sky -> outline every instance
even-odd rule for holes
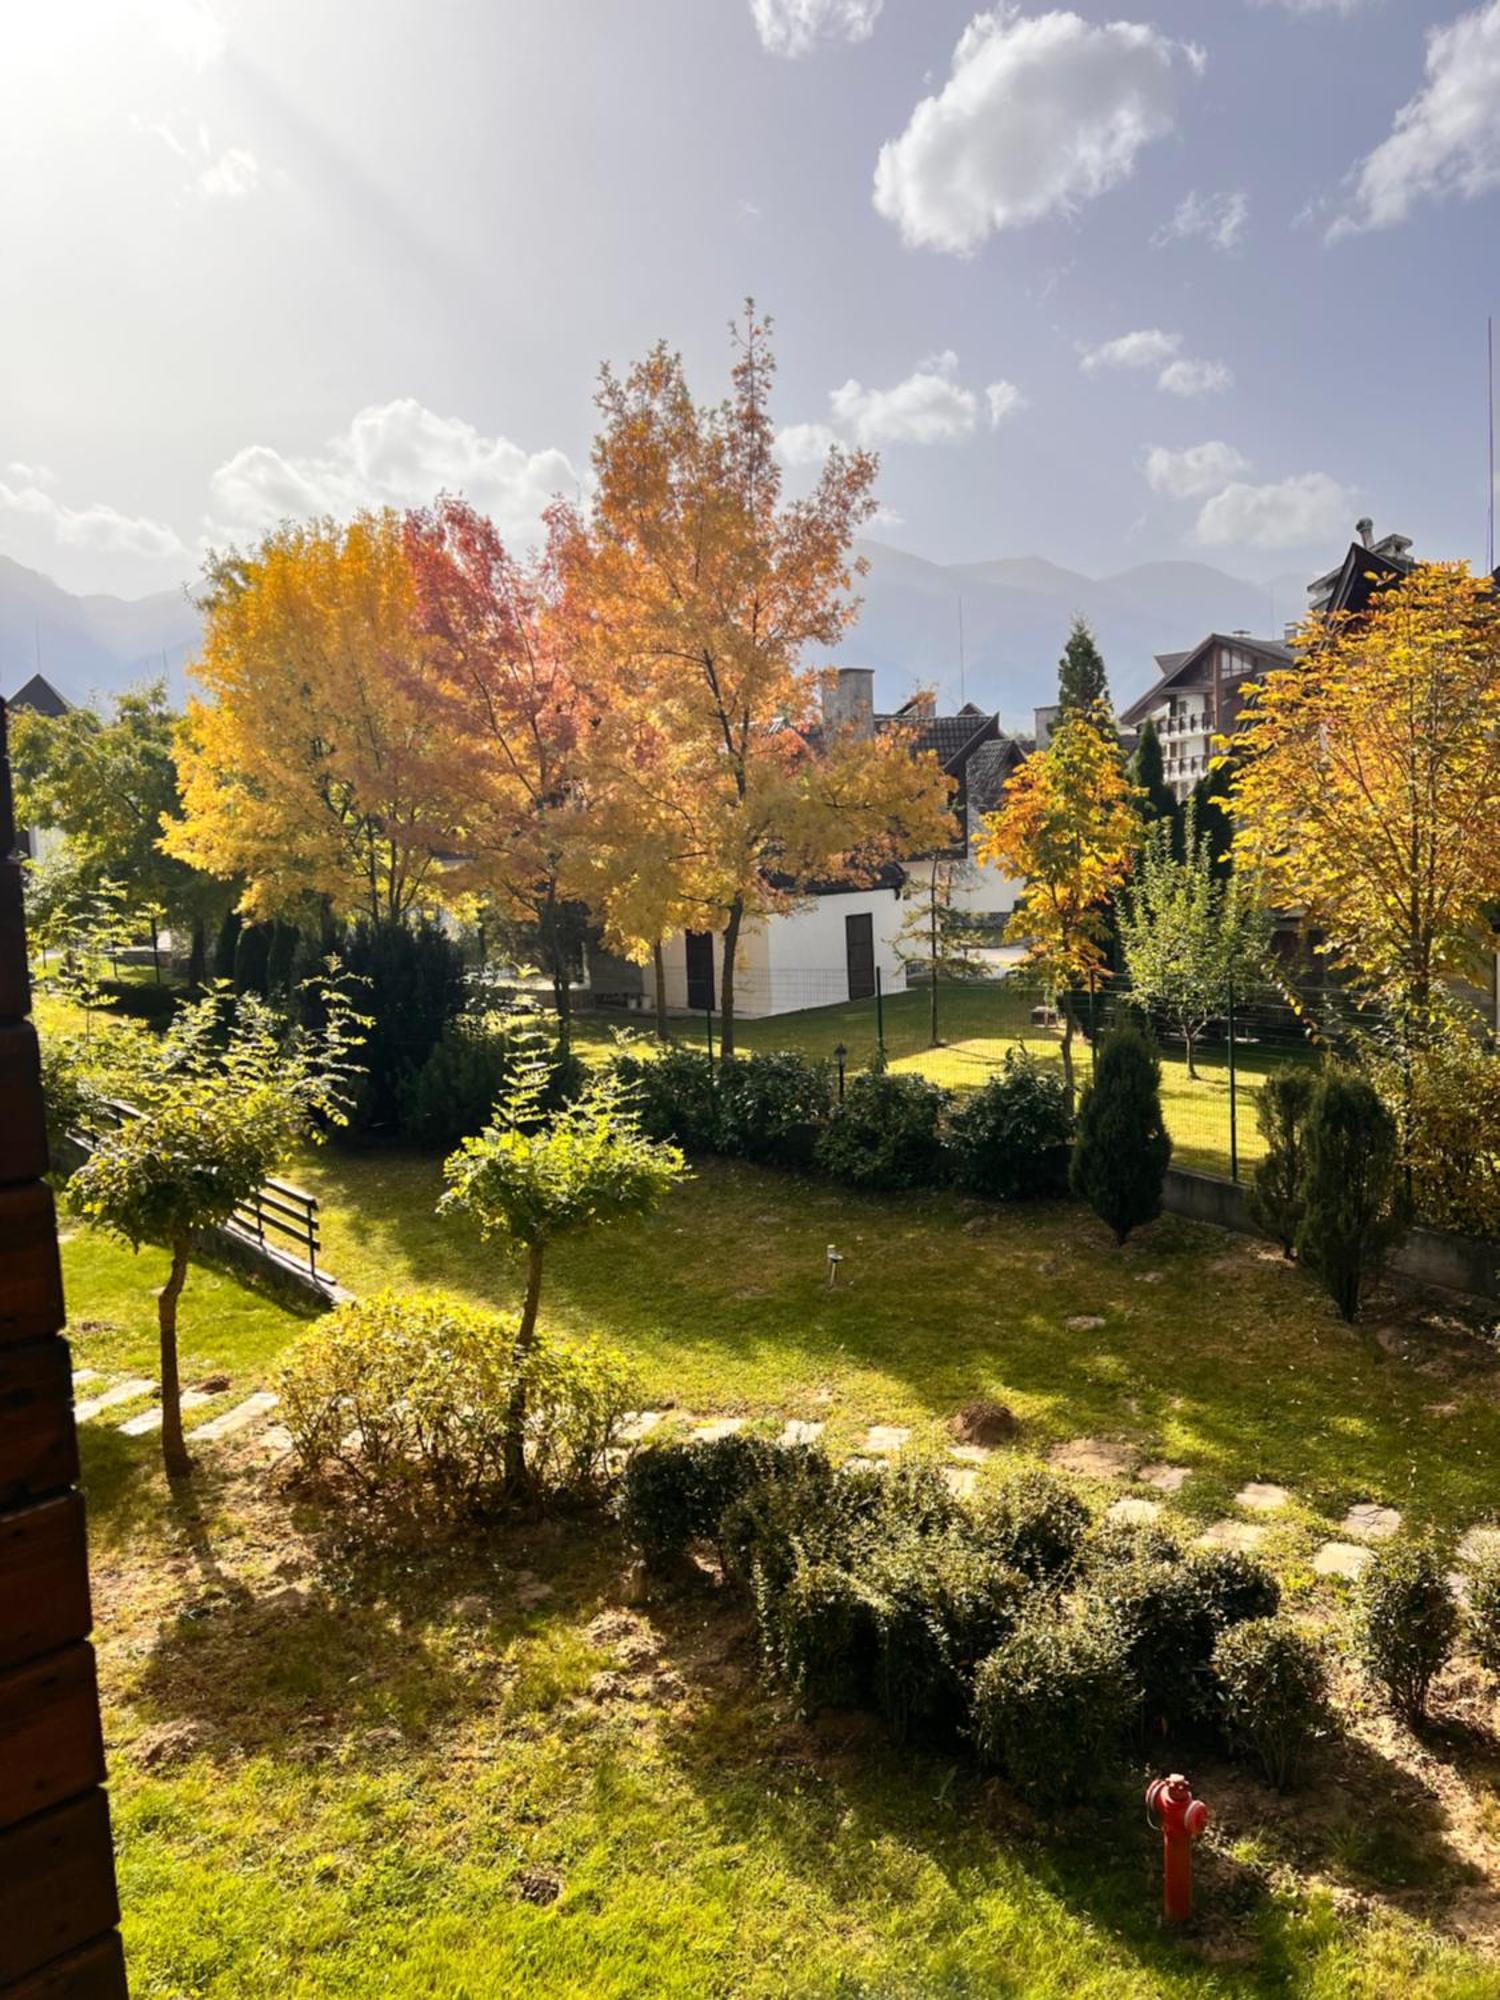
[[[939,562],[1035,554],[1098,575],[1147,561],[1194,559],[1258,579],[1331,564],[1362,514],[1414,537],[1420,554],[1483,558],[1486,538],[1486,316],[1500,308],[1500,0],[1079,0],[1073,8],[922,0],[11,0],[0,106],[0,550],[76,589],[141,595],[193,577],[207,547],[248,541],[282,518],[465,491],[524,544],[550,494],[586,497],[596,371],[668,340],[705,401],[726,387],[730,320],[747,293],[776,321],[778,444],[796,492],[834,436],[881,451],[879,538]]]

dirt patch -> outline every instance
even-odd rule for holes
[[[1014,1439],[1021,1430],[1020,1421],[1007,1406],[994,1401],[980,1401],[965,1406],[950,1419],[947,1426],[949,1434],[958,1444],[993,1449]]]
[[[547,1907],[556,1902],[562,1893],[564,1882],[558,1871],[546,1868],[527,1868],[514,1878],[515,1893],[522,1901],[538,1907]]]
[[[142,1731],[131,1747],[135,1761],[145,1769],[157,1769],[183,1762],[201,1752],[214,1748],[222,1733],[210,1722],[188,1718],[153,1725]]]
[[[1120,1441],[1100,1438],[1079,1438],[1057,1446],[1050,1455],[1052,1463],[1062,1469],[1086,1477],[1105,1480],[1125,1478],[1133,1474],[1139,1454]]]

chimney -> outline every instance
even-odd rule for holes
[[[1368,549],[1373,546],[1374,536],[1374,527],[1373,520],[1369,517],[1363,517],[1356,524],[1356,531],[1364,547]]]
[[[874,669],[855,667],[836,668],[833,682],[825,684],[823,699],[824,725],[830,733],[849,731],[863,740],[874,735]]]

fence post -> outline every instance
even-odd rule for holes
[[[1228,988],[1228,1064],[1230,1111],[1230,1148],[1231,1180],[1237,1183],[1239,1179],[1237,1139],[1237,1077],[1235,1061],[1235,1008],[1234,983],[1231,976]]]
[[[877,1045],[882,1062],[885,1057],[885,1045],[883,1003],[883,984],[881,968],[877,965],[875,969],[875,990],[877,1021]]]
[[[845,1072],[846,1060],[848,1052],[846,1046],[841,1042],[835,1045],[834,1054],[837,1065],[837,1078],[838,1100],[842,1105],[845,1098]]]
[[[1097,996],[1096,987],[1091,976],[1089,991],[1089,1038],[1091,1069],[1091,1075],[1096,1074],[1097,1064],[1097,1013],[1096,1004]]]

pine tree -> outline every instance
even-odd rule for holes
[[[1175,795],[1165,781],[1163,755],[1155,720],[1148,718],[1141,730],[1136,749],[1127,767],[1130,782],[1145,796],[1141,814],[1147,821],[1173,818],[1177,804]]]
[[[1059,667],[1057,724],[1070,716],[1092,716],[1100,704],[1113,715],[1104,660],[1087,622],[1079,615],[1074,621]]]
[[[1355,1320],[1365,1282],[1378,1268],[1385,1251],[1404,1232],[1407,1218],[1399,1178],[1396,1124],[1371,1085],[1361,1077],[1330,1069],[1317,1084],[1305,1123],[1305,1205],[1296,1243],[1299,1260],[1319,1275],[1345,1321]]]
[[[1114,1230],[1117,1242],[1123,1243],[1134,1228],[1160,1214],[1163,1183],[1173,1146],[1164,1124],[1160,1098],[1160,1064],[1154,1047],[1137,1027],[1125,1026],[1112,1031],[1100,1044],[1093,1081],[1085,1090],[1070,1171],[1070,1187]]]

